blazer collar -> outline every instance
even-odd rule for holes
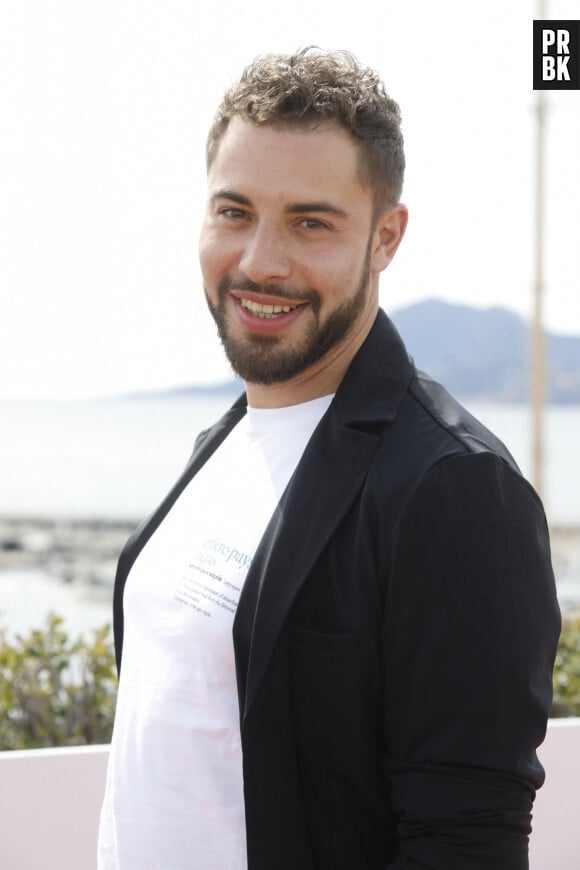
[[[414,367],[397,332],[384,312],[380,311],[371,331],[352,363],[331,404],[312,437],[268,525],[254,557],[240,597],[233,628],[240,710],[243,721],[251,706],[266,671],[278,638],[300,588],[363,485],[379,441],[382,428],[395,417],[397,408],[414,372]]]
[[[415,371],[414,365],[395,326],[382,309],[379,309],[376,319],[365,341],[354,358],[336,394],[334,404],[340,421],[347,426],[364,426],[370,423],[386,423],[394,418],[399,403]]]

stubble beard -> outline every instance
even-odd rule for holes
[[[246,382],[257,385],[268,386],[287,382],[305,371],[319,361],[346,338],[364,309],[369,290],[369,257],[367,252],[363,271],[356,293],[340,307],[335,309],[323,322],[320,317],[321,299],[318,293],[312,289],[300,292],[290,291],[277,285],[259,285],[249,281],[235,282],[225,275],[218,284],[218,304],[211,303],[206,289],[205,293],[208,306],[217,326],[219,336],[233,371]],[[242,337],[232,335],[228,323],[227,305],[231,289],[276,296],[289,300],[289,304],[296,302],[307,302],[310,310],[303,314],[311,318],[308,327],[299,344],[292,347],[285,346],[278,336],[273,336],[250,333]]]

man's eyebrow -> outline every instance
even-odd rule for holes
[[[213,193],[211,197],[212,202],[222,199],[226,199],[237,203],[241,205],[251,206],[251,202],[249,198],[243,195],[229,189],[221,189]]]
[[[342,209],[326,201],[314,201],[312,202],[299,202],[291,204],[284,210],[289,214],[312,213],[323,213],[332,215],[343,218],[347,218],[347,213]]]

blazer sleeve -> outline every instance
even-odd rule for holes
[[[383,640],[385,770],[398,823],[400,850],[388,870],[477,870],[525,870],[528,866],[528,838],[535,790],[543,783],[544,773],[535,752],[545,735],[552,695],[552,671],[560,625],[547,528],[542,506],[533,489],[507,462],[491,453],[458,455],[441,461],[427,473],[406,505],[392,541],[390,581],[386,598]]]

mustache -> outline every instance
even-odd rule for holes
[[[245,291],[266,296],[270,295],[280,297],[286,299],[291,302],[310,302],[315,312],[319,310],[320,306],[320,298],[318,293],[312,289],[308,289],[300,291],[277,284],[273,283],[265,284],[259,284],[248,279],[240,280],[235,280],[226,275],[221,278],[218,284],[218,297],[221,302],[230,290]]]

